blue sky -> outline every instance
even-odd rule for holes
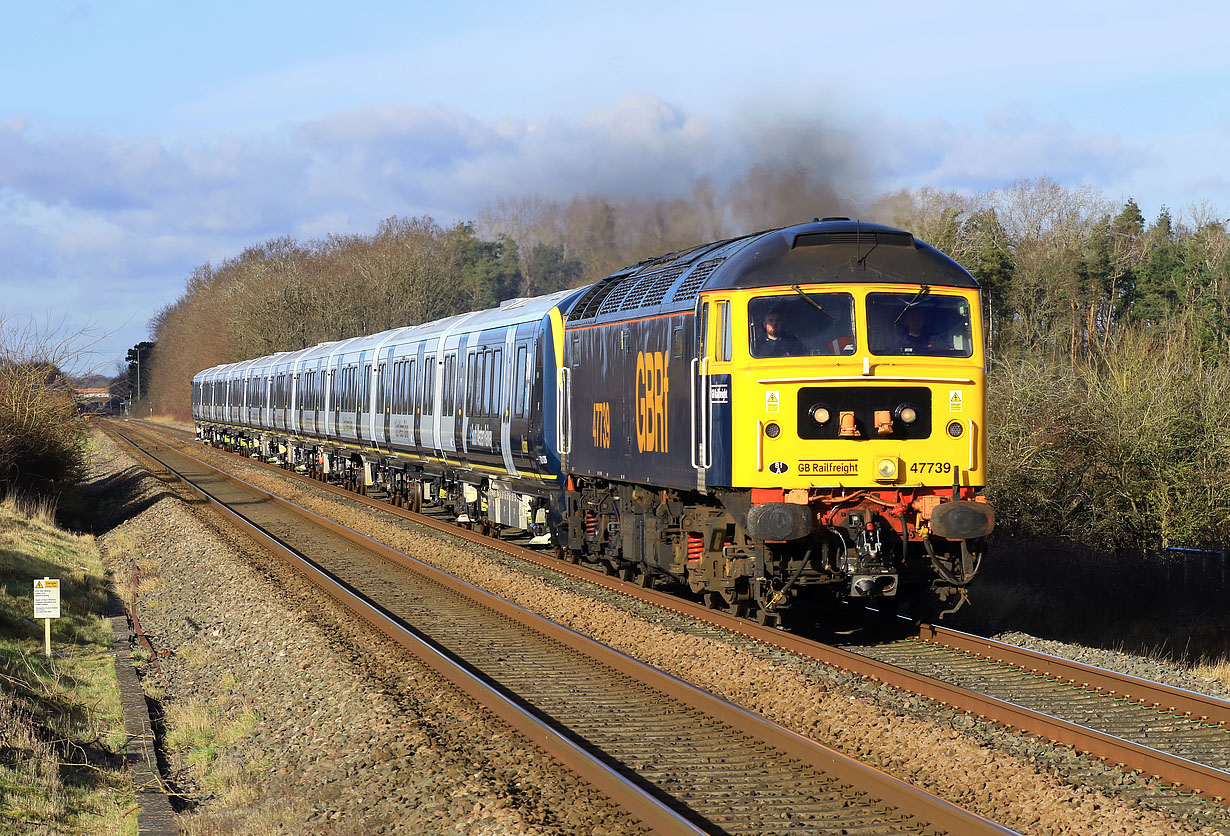
[[[1203,202],[1219,217],[1230,217],[1230,6],[1216,3],[905,3],[561,2],[433,4],[398,2],[220,2],[198,4],[0,0],[5,22],[0,48],[0,309],[10,323],[36,319],[99,335],[86,364],[110,374],[159,309],[177,298],[191,269],[274,237],[370,232],[387,216],[429,214],[443,222],[471,218],[494,197],[534,194],[563,199],[577,192],[668,194],[703,175],[720,182],[759,162],[793,158],[829,168],[855,209],[894,189],[927,187],[975,192],[1045,175],[1070,186],[1093,186],[1114,202],[1134,197],[1151,220],[1164,203],[1178,214]]]

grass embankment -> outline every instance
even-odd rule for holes
[[[112,632],[105,617],[107,596],[101,561],[92,537],[68,533],[53,525],[48,507],[31,507],[10,499],[0,504],[0,747],[0,832],[43,834],[136,834],[135,793],[121,756],[126,740],[111,648]],[[33,622],[33,579],[45,577],[61,578],[61,618],[52,621],[52,660],[44,655],[44,622]]]

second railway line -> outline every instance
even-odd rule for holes
[[[1040,760],[1053,762],[1061,773],[1069,773],[1080,776],[1078,780],[1095,785],[1125,788],[1132,794],[1143,796],[1149,804],[1154,804],[1176,810],[1183,814],[1191,813],[1199,817],[1219,806],[1208,802],[1184,801],[1181,796],[1150,784],[1148,781],[1130,774],[1116,778],[1117,771],[1079,757],[1064,756],[1061,752],[1042,756]],[[716,631],[715,635],[720,634],[725,636],[725,640],[750,649],[754,653],[770,657],[775,655],[774,650],[765,647],[758,642],[745,640],[737,636],[732,636],[723,629]],[[748,698],[746,690],[739,696],[755,705],[758,709],[766,711],[771,714],[784,711],[780,705],[774,705],[772,699],[768,699],[763,695]],[[830,729],[830,733],[836,734],[842,740],[843,746],[847,742],[855,748],[868,745],[864,743],[857,743],[857,735],[848,738],[849,730]],[[651,620],[664,624],[673,623],[679,617],[659,611],[648,616]],[[894,738],[892,731],[885,727],[885,737],[879,744],[891,747],[891,742]],[[541,589],[538,596],[542,604],[552,596]],[[702,625],[698,628],[693,624],[692,630],[702,633],[713,630]],[[581,624],[581,629],[592,630],[593,624]],[[616,639],[611,642],[617,647],[622,639]],[[670,669],[671,661],[663,661],[664,666]],[[954,721],[959,726],[967,724],[959,719]],[[476,566],[481,566],[482,560],[474,562]],[[998,733],[987,735],[983,736],[996,737]],[[1010,743],[1009,748],[1020,744]],[[331,500],[325,500],[326,505],[330,504]],[[737,691],[740,686],[732,685]],[[829,674],[821,674],[822,679]],[[785,714],[792,713],[786,709]],[[563,580],[565,585],[570,582]],[[485,572],[480,569],[480,575]],[[810,675],[816,675],[813,670]],[[895,698],[889,697],[890,702]],[[904,702],[909,703],[908,697]],[[812,687],[816,687],[814,680]],[[821,689],[828,687],[821,685]],[[602,593],[597,594],[602,598]],[[636,643],[634,638],[632,644]]]

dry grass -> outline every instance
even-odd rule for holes
[[[50,497],[32,497],[20,492],[15,491],[4,497],[0,502],[0,509],[11,517],[34,521],[48,525],[55,525],[57,503],[55,499]]]
[[[1194,666],[1193,671],[1198,675],[1218,680],[1230,687],[1230,655],[1213,662],[1203,662]]]
[[[205,793],[223,799],[226,806],[240,806],[252,800],[249,796],[258,782],[253,780],[254,766],[238,758],[226,757],[236,743],[253,734],[258,717],[256,711],[249,705],[241,703],[228,707],[192,701],[167,703],[164,719],[166,729],[164,744],[190,773],[194,783]]]

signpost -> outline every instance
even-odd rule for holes
[[[43,578],[34,580],[33,600],[34,604],[34,617],[45,619],[45,644],[47,657],[51,659],[51,619],[60,618],[60,579]]]

